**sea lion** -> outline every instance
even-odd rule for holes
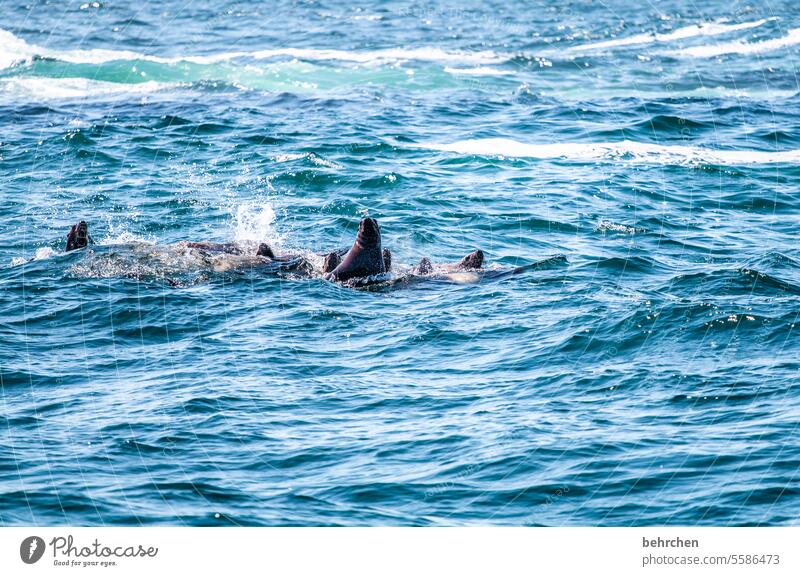
[[[350,279],[374,276],[386,273],[386,264],[381,244],[381,234],[379,225],[374,218],[363,218],[360,223],[358,232],[355,242],[339,264],[331,271],[325,274],[325,278],[332,281],[344,282]],[[335,257],[330,254],[325,258],[328,266],[333,264]],[[391,256],[388,261],[391,263]]]
[[[446,273],[453,273],[472,270],[480,270],[483,264],[485,255],[482,250],[477,250],[465,256],[457,263],[453,264],[446,264],[440,265]],[[434,266],[429,258],[423,257],[417,265],[412,269],[412,273],[416,275],[427,275],[434,272]]]
[[[184,242],[183,245],[188,248],[201,250],[207,252],[239,255],[243,255],[242,247],[236,243],[217,243],[205,242]],[[274,252],[268,244],[264,243],[260,243],[256,252],[256,256],[264,257],[272,259],[275,259]]]
[[[214,253],[220,253],[236,255],[244,255],[243,247],[237,243],[230,242],[222,243],[217,243],[205,241],[197,242],[184,242],[176,243],[176,245],[205,252]],[[67,236],[67,243],[65,251],[69,251],[85,247],[90,244],[94,244],[94,242],[88,233],[88,223],[82,220],[72,226]],[[273,260],[278,259],[273,250],[268,244],[263,242],[259,244],[255,255],[261,257]],[[296,256],[280,257],[283,259],[291,259],[296,258]]]
[[[416,266],[394,278],[371,278],[388,272],[392,267],[392,253],[382,246],[381,231],[376,219],[364,218],[360,223],[356,239],[350,249],[341,249],[323,256],[322,274],[325,279],[340,282],[358,278],[369,279],[368,283],[405,284],[426,279],[443,279],[461,283],[479,282],[484,278],[497,279],[567,260],[562,255],[536,263],[511,269],[493,268],[489,270],[483,270],[485,256],[482,250],[475,250],[457,262],[438,264],[434,265],[429,258],[422,258]],[[284,274],[289,273],[306,277],[319,277],[320,271],[305,254],[277,254],[267,243],[260,243],[256,249],[235,243],[191,242],[184,241],[173,245],[167,251],[177,249],[194,251],[203,267],[216,272],[251,269],[262,270],[268,274]],[[88,224],[83,220],[72,226],[67,237],[66,251],[78,250],[94,243],[88,232]]]
[[[313,275],[313,264],[302,254],[287,254],[276,255],[273,249],[266,243],[259,243],[254,255],[251,247],[246,250],[244,246],[234,243],[180,242],[178,246],[196,251],[205,264],[217,272],[225,272],[234,270],[259,269],[273,273],[296,273],[306,275]]]
[[[94,244],[94,242],[88,234],[88,224],[82,220],[72,226],[67,236],[67,242],[65,251],[70,251],[86,247],[87,245]]]
[[[221,253],[237,255],[242,254],[241,248],[236,243],[217,243],[202,241],[204,242],[181,242],[177,245],[182,245],[186,247],[212,253]]]

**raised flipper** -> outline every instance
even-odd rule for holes
[[[388,248],[383,248],[382,254],[385,269],[385,273],[391,271],[392,257],[391,253]]]
[[[325,274],[332,272],[341,262],[341,257],[339,253],[335,252],[331,252],[324,257],[322,272]]]
[[[432,273],[433,269],[432,262],[427,257],[423,257],[417,265],[412,271],[413,274],[420,275],[424,275]]]
[[[460,269],[472,270],[479,269],[482,267],[484,259],[484,254],[482,250],[477,250],[462,258],[459,262],[457,266]]]

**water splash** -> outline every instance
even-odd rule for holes
[[[267,202],[249,202],[236,206],[235,211],[235,219],[233,235],[233,241],[246,246],[265,242],[278,245],[282,244],[283,238],[275,231],[274,224],[277,216],[271,204]]]

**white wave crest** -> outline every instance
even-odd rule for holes
[[[272,157],[275,162],[280,163],[306,159],[317,166],[335,169],[342,169],[341,165],[333,161],[321,157],[314,153],[289,153],[279,154]]]
[[[49,247],[43,247],[38,249],[37,249],[34,255],[33,260],[44,260],[48,259],[58,253],[53,249]]]
[[[514,72],[506,70],[501,70],[496,68],[480,66],[482,67],[466,68],[459,68],[445,67],[443,71],[455,75],[476,75],[480,76],[487,75],[507,75],[514,74]]]
[[[795,28],[789,30],[785,36],[757,42],[750,42],[736,41],[712,45],[705,45],[686,48],[677,52],[677,56],[702,57],[714,57],[727,54],[755,54],[772,51],[795,45],[800,44],[800,28]]]
[[[0,69],[7,68],[19,62],[25,61],[29,59],[33,56],[30,46],[26,42],[7,31],[0,29]]]
[[[170,57],[155,56],[124,50],[91,49],[83,50],[57,50],[31,44],[7,31],[0,28],[0,69],[31,60],[36,56],[50,58],[70,63],[87,64],[99,64],[122,60],[134,61],[139,60],[167,64],[186,62],[200,64],[210,64],[239,59],[249,59],[258,60],[285,57],[303,60],[320,61],[341,61],[365,64],[372,63],[376,64],[408,60],[471,64],[476,65],[505,62],[510,56],[489,51],[467,52],[450,52],[437,48],[391,48],[368,51],[356,51],[333,49],[289,48],[268,49],[249,52],[238,51],[207,55],[193,55]]]
[[[117,60],[138,60],[141,55],[134,52],[96,49],[88,50],[72,50],[60,51],[27,43],[26,41],[5,30],[0,29],[0,69],[6,68],[16,64],[29,61],[36,57],[52,58],[71,63],[99,63]],[[156,61],[166,61],[163,59],[156,59]]]
[[[449,52],[436,48],[393,48],[362,52],[354,51],[285,48],[279,49],[257,51],[249,54],[252,58],[261,59],[282,56],[289,56],[294,58],[310,60],[329,60],[348,61],[362,63],[378,63],[390,61],[417,60],[423,61],[482,64],[500,63],[508,60],[509,56],[500,54],[490,51],[468,52]]]
[[[36,250],[33,257],[29,259],[22,257],[13,257],[10,262],[10,267],[19,266],[32,261],[46,260],[59,253],[49,247],[41,247]]]
[[[578,86],[550,91],[540,91],[541,95],[565,102],[604,101],[620,98],[631,98],[646,101],[681,98],[726,99],[743,99],[769,101],[792,97],[798,94],[798,90],[781,90],[770,88],[763,90],[741,89],[722,86],[703,86],[691,89],[666,91],[643,88],[623,88],[612,86],[602,88]]]
[[[33,100],[49,100],[73,98],[95,97],[101,95],[128,94],[140,94],[153,92],[176,86],[172,84],[151,81],[135,84],[98,81],[80,78],[11,77],[13,78],[0,79],[0,93],[17,97],[21,96]]]
[[[773,17],[750,22],[735,24],[727,24],[723,21],[710,22],[683,27],[668,33],[645,33],[623,38],[581,45],[569,48],[568,52],[583,52],[628,46],[672,41],[701,36],[713,36],[758,27],[777,18]]]
[[[450,144],[429,143],[417,146],[422,148],[460,154],[499,157],[524,157],[542,159],[559,159],[579,161],[628,161],[638,163],[685,165],[707,164],[734,165],[781,163],[800,164],[800,150],[793,150],[774,152],[751,150],[718,150],[694,146],[652,144],[629,141],[593,143],[570,143],[530,144],[504,138],[489,138],[458,141]]]

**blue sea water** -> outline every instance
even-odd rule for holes
[[[0,0],[0,480],[0,524],[164,525],[796,525],[800,506],[800,407],[798,317],[800,313],[800,87],[797,82],[800,10],[795,2],[447,1],[101,2]],[[173,245],[182,240],[269,242],[281,252],[322,252],[349,245],[362,216],[377,217],[399,274],[424,256],[445,263],[481,247],[491,268],[510,268],[561,255],[567,259],[511,277],[480,281],[428,281],[360,291],[321,280],[237,270],[213,270]],[[78,219],[89,221],[95,247],[63,254],[66,231]]]

